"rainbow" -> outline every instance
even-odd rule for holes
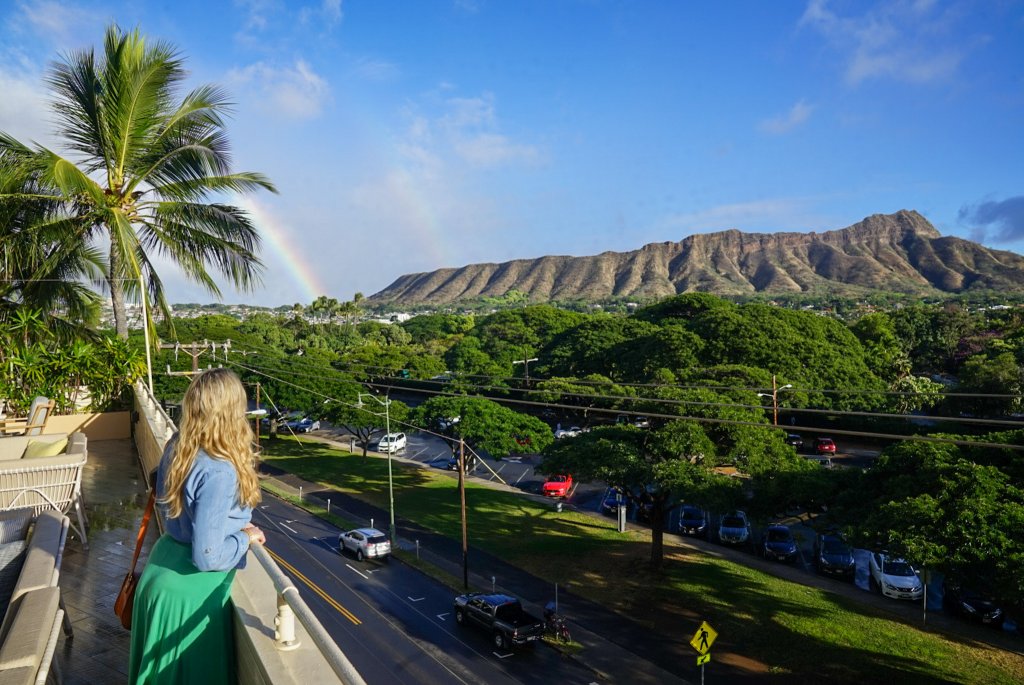
[[[306,303],[311,302],[319,296],[327,294],[327,289],[310,263],[295,247],[297,241],[290,239],[289,230],[271,213],[269,209],[250,197],[238,197],[235,202],[248,213],[261,235],[274,253],[283,262],[293,281],[304,291]],[[271,286],[275,285],[271,279],[277,279],[277,273],[271,275],[264,285]]]

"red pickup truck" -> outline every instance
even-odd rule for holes
[[[542,491],[545,496],[556,497],[566,497],[570,494],[573,484],[573,480],[571,475],[553,475],[542,485]]]

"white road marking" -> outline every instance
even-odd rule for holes
[[[425,597],[415,598],[408,596],[408,599],[413,602],[417,602],[422,601],[426,598]]]
[[[444,618],[451,612],[445,612],[447,613],[437,614],[437,616],[438,618],[443,621],[447,619]]]
[[[520,476],[515,482],[516,486],[517,485],[527,473],[529,471],[525,470],[524,470]]]
[[[501,654],[500,654],[495,651],[491,652],[500,659],[504,659],[513,656],[513,653]]]
[[[297,535],[300,533],[294,529],[287,525],[287,523],[281,523],[280,525],[293,533],[293,534]]]
[[[369,577],[357,569],[348,564],[346,564],[346,568],[347,567],[354,572],[361,576],[365,579],[369,579]]]

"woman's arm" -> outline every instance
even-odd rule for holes
[[[192,553],[194,565],[201,571],[227,571],[235,568],[248,549],[250,540],[246,532],[238,528],[238,520],[230,518],[229,514],[237,499],[238,485],[234,474],[225,470],[211,469],[197,478],[194,497]]]

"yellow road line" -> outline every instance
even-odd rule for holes
[[[265,549],[277,563],[293,574],[327,602],[330,605],[354,624],[359,626],[362,622],[354,615],[326,593],[326,592],[300,572],[293,566],[284,560],[277,554],[268,548]]]

